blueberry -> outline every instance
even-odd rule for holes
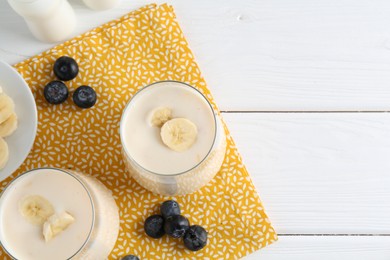
[[[77,63],[73,58],[65,56],[62,56],[56,60],[53,70],[54,70],[54,74],[61,80],[66,81],[74,79],[77,75],[79,71],[79,68]]]
[[[201,249],[206,246],[207,242],[207,232],[203,227],[196,225],[192,225],[186,232],[183,239],[185,247],[190,250],[193,251],[197,251]]]
[[[122,257],[121,260],[141,260],[136,256],[132,255],[129,255]]]
[[[149,236],[153,238],[160,238],[165,234],[164,227],[164,218],[160,215],[152,215],[145,220],[144,227],[145,233]]]
[[[97,97],[96,93],[94,89],[88,86],[79,86],[73,94],[73,100],[75,104],[81,108],[89,108],[95,105],[97,98]]]
[[[189,223],[188,219],[181,215],[177,215],[169,217],[165,220],[164,228],[165,232],[170,236],[176,238],[178,238],[183,237],[185,233],[189,227]]]
[[[166,219],[171,216],[180,215],[181,213],[180,207],[178,203],[177,202],[173,200],[168,200],[170,201],[165,201],[161,206],[160,211],[162,216]]]
[[[62,103],[67,99],[69,94],[67,86],[62,82],[60,81],[53,81],[51,82],[45,86],[44,91],[44,96],[47,101],[52,104],[58,104]]]

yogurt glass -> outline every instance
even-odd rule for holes
[[[115,245],[119,230],[119,218],[118,209],[112,194],[103,184],[93,177],[79,172],[53,168],[39,168],[24,173],[13,180],[4,190],[0,198],[0,241],[1,245],[8,255],[14,259],[32,260],[37,259],[43,260],[56,259],[60,260],[71,259],[106,259]],[[27,196],[38,195],[48,200],[53,206],[57,214],[66,211],[76,219],[71,225],[47,243],[42,235],[42,226],[30,224],[21,213],[19,207],[20,201]]]
[[[205,96],[197,89],[185,83],[176,81],[161,81],[149,85],[137,92],[128,103],[123,112],[120,124],[120,132],[122,147],[122,155],[129,174],[141,185],[154,193],[171,196],[188,194],[197,191],[212,179],[220,169],[224,159],[226,150],[226,137],[221,119]],[[195,143],[188,150],[181,152],[171,150],[162,142],[161,129],[150,124],[151,113],[162,106],[171,109],[173,118],[187,118],[196,125],[198,133]]]
[[[15,11],[16,12],[23,17],[33,35],[38,39],[45,42],[57,42],[65,40],[74,31],[76,24],[76,17],[73,9],[67,0],[8,0],[8,2]]]

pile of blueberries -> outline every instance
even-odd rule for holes
[[[153,215],[147,218],[144,225],[144,229],[147,235],[153,238],[161,238],[166,234],[174,238],[183,238],[183,241],[186,248],[192,251],[197,251],[201,249],[206,246],[207,242],[207,234],[206,230],[202,227],[198,225],[194,225],[190,226],[190,224],[187,218],[181,215],[181,211],[179,205],[175,200],[169,200],[162,203],[160,210],[161,215]]]
[[[68,88],[63,81],[68,81],[74,79],[78,75],[79,69],[77,62],[73,58],[66,56],[62,56],[56,60],[53,69],[54,73],[59,80],[52,81],[45,86],[44,91],[44,96],[47,101],[52,104],[60,104],[66,101],[69,95],[69,91]],[[95,105],[97,98],[95,90],[89,86],[84,85],[77,88],[73,94],[73,100],[76,105],[81,108],[89,108]]]
[[[187,218],[181,215],[180,205],[175,200],[169,200],[162,203],[160,210],[161,215],[153,215],[149,217],[145,220],[144,227],[145,233],[150,237],[157,239],[162,237],[166,234],[174,238],[183,238],[183,241],[186,248],[192,251],[197,251],[203,249],[207,244],[207,231],[202,227],[198,225],[194,225],[190,226],[190,224]],[[138,256],[131,255],[127,255],[120,260],[139,260]]]

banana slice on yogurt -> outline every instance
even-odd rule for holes
[[[32,224],[36,225],[40,225],[44,224],[48,217],[52,216],[55,212],[53,207],[52,205],[48,200],[41,196],[37,195],[32,195],[27,197],[26,197],[20,201],[19,206],[19,210],[22,215],[26,220]]]
[[[151,112],[151,118],[150,123],[151,121],[152,126],[161,127],[168,121],[172,119],[172,111],[170,108],[166,107],[158,107]]]
[[[66,229],[73,223],[75,222],[75,218],[67,212],[63,212],[59,214],[54,214],[47,219],[47,220],[43,225],[43,234],[46,242],[48,242],[51,240],[60,233]]]
[[[196,125],[193,122],[186,118],[175,118],[168,121],[162,126],[160,134],[162,139],[163,143],[171,149],[175,151],[180,152],[184,151],[190,148],[195,142],[197,138],[198,133]]]

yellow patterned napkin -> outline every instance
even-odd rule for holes
[[[117,259],[127,254],[134,254],[143,259],[235,259],[240,258],[275,241],[277,237],[265,213],[259,198],[232,139],[229,134],[227,154],[222,169],[208,185],[193,194],[176,198],[182,207],[182,212],[194,223],[204,226],[209,231],[209,242],[206,248],[196,253],[185,250],[181,241],[167,237],[155,240],[145,236],[143,229],[143,223],[146,217],[158,211],[158,204],[168,198],[153,194],[144,189],[126,174],[120,151],[119,123],[122,111],[125,105],[138,90],[151,83],[168,79],[186,82],[198,88],[212,103],[213,100],[181,30],[171,6],[152,4],[132,12],[117,20],[113,21],[75,38],[37,56],[15,65],[30,86],[36,99],[39,121],[37,136],[32,150],[25,162],[12,177],[29,169],[45,166],[76,169],[95,176],[112,190],[120,209],[121,229],[116,246],[109,259]],[[98,103],[91,109],[82,110],[76,107],[69,98],[67,102],[56,106],[48,104],[43,98],[43,87],[55,78],[52,71],[54,60],[63,55],[71,56],[78,61],[80,69],[78,78],[66,83],[72,91],[80,85],[86,84],[91,86],[98,92]],[[0,184],[4,187],[12,178],[9,178]]]

